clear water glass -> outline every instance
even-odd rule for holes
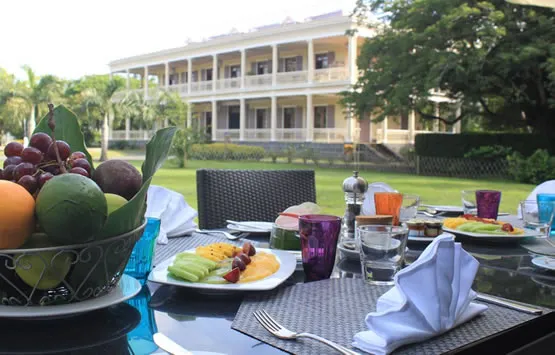
[[[554,203],[541,201],[539,202],[535,200],[526,200],[520,202],[521,213],[525,228],[529,228],[541,233],[545,236],[548,237],[551,231],[555,208],[553,209]]]
[[[551,216],[553,212],[555,201],[555,194],[541,193],[537,195],[536,199],[539,206],[539,217],[542,222],[547,222]],[[555,236],[555,219],[552,217],[550,236],[553,237]]]
[[[137,242],[133,250],[130,258],[126,266],[124,273],[136,278],[143,286],[152,268],[152,266],[154,251],[156,240],[159,234],[161,221],[157,218],[148,217],[146,226],[142,236]]]
[[[404,226],[376,225],[366,225],[358,227],[357,234],[357,242],[360,252],[362,274],[367,283],[381,285],[390,285],[394,284],[394,276],[402,268],[405,256],[405,252],[408,236],[408,228]]]
[[[403,197],[400,212],[400,216],[399,218],[401,222],[405,222],[416,217],[420,203],[420,197],[417,195],[403,194]]]
[[[463,213],[466,214],[476,215],[477,213],[476,196],[476,191],[474,190],[462,190],[461,193],[462,202],[463,206]]]

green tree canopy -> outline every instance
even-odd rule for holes
[[[555,12],[548,8],[514,5],[502,0],[477,1],[457,0],[358,0],[354,15],[362,18],[370,12],[381,15],[384,25],[377,29],[377,35],[365,41],[357,62],[362,75],[352,91],[344,93],[343,103],[353,109],[358,116],[372,112],[374,120],[382,120],[388,115],[399,115],[413,108],[424,118],[442,120],[449,124],[468,117],[481,116],[498,128],[517,127],[528,127],[537,132],[555,135]],[[428,99],[433,90],[440,90],[453,99],[460,100],[462,107],[457,115],[453,109],[450,115],[436,117]]]

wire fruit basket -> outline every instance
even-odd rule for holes
[[[131,231],[120,235],[97,241],[81,244],[41,248],[25,249],[8,249],[0,250],[0,299],[2,305],[13,306],[43,306],[74,303],[102,296],[109,292],[118,284],[135,245],[142,235],[146,225],[146,220],[142,225]]]

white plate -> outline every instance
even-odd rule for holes
[[[275,255],[280,265],[280,267],[277,272],[263,279],[247,283],[227,284],[217,284],[197,283],[189,282],[175,278],[169,275],[167,269],[174,261],[175,255],[158,264],[150,274],[148,280],[153,282],[173,285],[203,290],[224,292],[237,291],[261,291],[273,289],[289,278],[295,271],[297,263],[295,255],[286,251],[273,249],[257,248],[257,250]],[[194,252],[193,248],[187,252]]]
[[[555,271],[555,258],[546,256],[541,256],[543,257],[537,257],[532,259],[531,261],[535,266],[546,269]]]
[[[241,225],[229,224],[227,225],[227,229],[235,231],[251,233],[271,233],[272,229],[274,223],[270,222],[258,222],[246,221],[242,222],[240,221],[236,221],[242,224]]]
[[[432,237],[418,237],[410,236],[409,234],[408,239],[409,241],[422,242],[431,242],[436,238]]]
[[[463,213],[463,208],[459,206],[436,205],[435,205],[421,205],[421,207],[424,207],[433,209],[439,212],[446,212],[459,213]]]
[[[524,229],[524,234],[520,235],[498,235],[482,233],[474,233],[461,231],[443,227],[443,231],[457,235],[478,239],[486,241],[497,242],[513,242],[523,240],[527,238],[533,237],[533,238],[542,236],[542,234],[533,230],[528,229]]]
[[[30,307],[0,305],[0,317],[25,319],[32,318],[53,318],[79,314],[108,307],[125,301],[135,296],[141,289],[140,283],[134,278],[124,274],[117,286],[109,293],[100,297],[78,302],[68,304],[47,306],[28,306]]]

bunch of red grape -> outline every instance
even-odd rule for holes
[[[36,133],[31,136],[29,146],[25,148],[23,145],[17,142],[10,142],[5,146],[4,151],[6,158],[3,165],[4,170],[0,169],[0,179],[9,180],[17,183],[25,188],[32,194],[36,192],[49,180],[54,176],[62,173],[56,154],[54,143],[52,139],[48,134],[42,133]],[[56,143],[61,161],[67,172],[79,174],[90,178],[91,167],[83,152],[71,152],[70,146],[64,141],[56,139]]]

